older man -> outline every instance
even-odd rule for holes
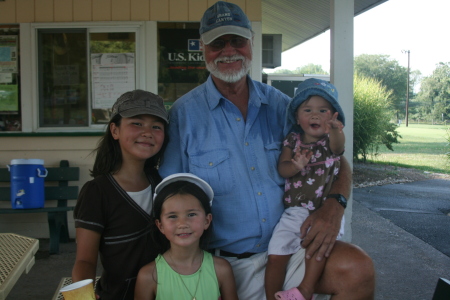
[[[210,245],[211,251],[228,259],[232,264],[238,288],[239,297],[244,300],[265,299],[264,286],[264,273],[267,260],[267,247],[273,230],[283,211],[282,200],[284,181],[277,172],[277,163],[284,134],[285,113],[289,97],[272,87],[253,80],[247,75],[252,61],[252,44],[253,34],[250,21],[240,8],[234,4],[220,1],[207,9],[201,21],[200,33],[204,51],[204,57],[210,76],[206,82],[177,100],[170,111],[169,142],[160,172],[163,177],[178,172],[194,173],[208,182],[213,188],[215,196],[212,208],[214,233]],[[304,275],[304,258],[310,259],[316,251],[318,259],[327,258],[325,270],[315,289],[316,293],[333,295],[333,299],[373,299],[374,285],[374,271],[371,259],[358,247],[336,240],[345,206],[331,197],[323,206],[310,216],[302,227],[303,245],[307,250],[302,249],[292,257],[287,271],[284,290],[298,286]],[[351,173],[348,163],[343,159],[339,177],[334,183],[331,193],[349,197],[351,182]]]

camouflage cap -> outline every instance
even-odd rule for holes
[[[162,119],[168,124],[168,114],[166,110],[164,105],[164,101],[161,97],[150,92],[145,91],[137,89],[137,90],[127,92],[121,95],[116,101],[112,108],[112,111],[110,119],[112,119],[119,114],[123,117],[132,117],[137,115],[146,114],[152,115],[158,117]]]

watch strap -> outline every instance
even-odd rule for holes
[[[341,194],[330,194],[326,197],[329,198],[335,198],[338,202],[339,203],[344,207],[344,210],[347,206],[347,199]]]

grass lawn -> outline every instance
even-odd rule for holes
[[[370,161],[376,163],[387,164],[405,167],[410,167],[426,171],[450,174],[450,162],[445,154],[450,151],[450,147],[446,137],[446,129],[449,127],[438,125],[433,125],[411,124],[407,127],[403,124],[396,129],[402,137],[399,144],[393,144],[394,151],[390,151],[386,147],[382,146],[379,154],[375,157],[370,157]]]

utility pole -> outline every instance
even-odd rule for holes
[[[402,50],[402,53],[407,53],[408,55],[408,64],[407,79],[407,83],[406,102],[406,108],[405,119],[406,127],[408,127],[408,119],[409,111],[408,113],[409,107],[409,96],[410,78],[410,50]]]

